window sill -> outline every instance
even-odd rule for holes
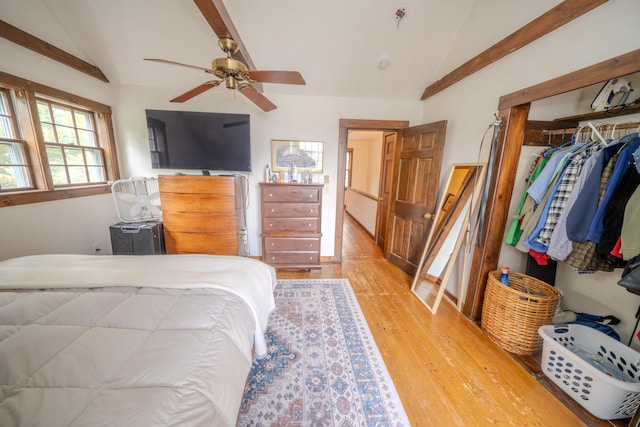
[[[11,193],[0,193],[0,208],[28,204],[57,200],[96,195],[111,193],[111,184],[101,184],[97,185],[68,188],[64,188],[53,190],[35,190]]]

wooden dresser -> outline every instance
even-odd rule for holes
[[[267,263],[279,269],[321,269],[320,260],[322,192],[323,185],[303,184],[279,184],[261,183],[262,241],[262,260]]]
[[[167,254],[195,253],[206,254],[239,255],[238,236],[238,226],[239,222],[237,204],[236,189],[238,177],[230,176],[193,176],[179,175],[177,176],[159,176],[159,184],[166,250]]]

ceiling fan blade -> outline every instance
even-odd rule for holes
[[[251,79],[255,80],[259,82],[269,83],[290,84],[294,84],[303,85],[306,83],[302,76],[299,72],[295,71],[255,71],[248,71],[247,73]]]
[[[265,112],[272,111],[278,107],[274,104],[272,102],[250,85],[242,85],[238,87],[239,91],[254,103]]]
[[[219,80],[215,80],[213,81],[209,81],[202,84],[174,98],[169,101],[172,102],[178,102],[176,103],[184,102],[204,92],[209,89],[213,88],[219,85],[222,82]]]
[[[208,73],[213,73],[213,70],[208,68],[196,66],[191,65],[177,62],[168,60],[152,58],[143,58],[144,60],[175,65],[192,68],[204,71]]]

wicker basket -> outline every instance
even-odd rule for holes
[[[501,273],[498,269],[489,273],[484,299],[481,321],[481,327],[490,339],[507,351],[520,355],[532,355],[541,347],[542,339],[538,333],[539,326],[550,324],[562,294],[549,284],[535,278],[519,273],[509,273],[510,288],[499,281]]]

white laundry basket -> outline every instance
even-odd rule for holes
[[[541,367],[544,374],[590,413],[599,418],[608,420],[632,417],[640,403],[640,353],[603,333],[587,326],[576,324],[567,325],[547,325],[539,327],[539,333],[543,340],[543,349]]]

